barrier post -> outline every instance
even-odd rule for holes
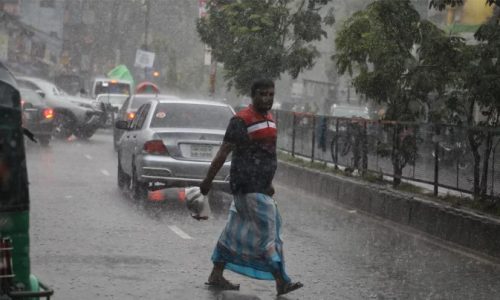
[[[435,152],[434,159],[434,190],[433,192],[434,196],[438,196],[439,176],[439,139],[440,131],[439,126],[435,126],[435,133],[433,138],[434,146],[434,154]]]
[[[316,131],[316,115],[313,115],[312,118],[312,147],[311,158],[311,162],[314,162],[315,158],[315,149]]]
[[[296,130],[296,115],[297,114],[293,113],[292,130],[292,157],[295,157],[295,148]]]

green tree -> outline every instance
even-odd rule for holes
[[[443,94],[446,86],[452,78],[449,74],[449,69],[456,66],[456,58],[453,51],[460,43],[460,39],[450,38],[430,22],[422,19],[409,0],[380,0],[372,3],[364,10],[357,12],[344,23],[335,41],[337,53],[333,58],[336,62],[339,74],[347,73],[354,77],[353,84],[357,91],[372,100],[387,107],[385,118],[394,121],[410,122],[418,120],[422,112],[421,105],[430,105],[428,96],[431,92]],[[381,153],[390,156],[393,165],[394,185],[400,185],[402,170],[408,164],[413,164],[417,157],[418,127],[398,124],[391,127],[392,137]]]
[[[212,54],[216,61],[223,63],[225,69],[224,76],[228,84],[228,88],[234,86],[239,93],[247,95],[251,82],[258,77],[266,77],[277,79],[282,72],[287,72],[295,79],[303,69],[311,68],[320,52],[310,43],[326,37],[324,25],[332,25],[334,21],[332,10],[325,16],[320,15],[320,10],[326,6],[332,0],[263,0],[245,1],[223,0],[208,0],[208,17],[200,19],[197,24],[197,30],[202,41],[212,48]]]
[[[450,89],[447,100],[447,110],[455,117],[449,119],[456,123],[467,126],[467,138],[474,160],[474,171],[473,192],[475,196],[480,196],[484,199],[487,193],[489,159],[494,146],[494,137],[499,135],[497,128],[500,124],[500,65],[498,61],[500,54],[500,32],[499,19],[500,0],[485,0],[486,4],[495,5],[495,14],[489,21],[479,27],[474,36],[477,43],[470,45],[464,45],[459,53],[459,60],[452,76],[456,79]],[[463,5],[463,0],[432,0],[429,5],[438,9],[443,9],[448,5]],[[483,116],[480,120],[476,117],[478,110]]]
[[[474,174],[473,189],[474,195],[485,198],[487,191],[489,161],[494,145],[494,137],[499,136],[498,127],[500,123],[500,64],[497,60],[500,56],[500,26],[496,23],[488,23],[481,26],[475,35],[476,43],[472,45],[464,45],[460,55],[459,67],[453,75],[456,79],[453,83],[447,96],[447,109],[454,117],[452,121],[467,128],[467,138],[474,160]]]

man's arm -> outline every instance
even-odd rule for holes
[[[212,182],[218,172],[221,168],[225,162],[227,157],[234,148],[233,144],[227,142],[223,142],[211,164],[206,176],[205,177],[200,186],[201,193],[204,195],[207,195],[211,187]]]

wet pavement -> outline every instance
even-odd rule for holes
[[[109,132],[100,132],[88,141],[55,141],[46,149],[30,143],[27,149],[31,199],[31,256],[32,272],[56,291],[53,299],[276,299],[273,282],[248,279],[230,272],[225,273],[228,279],[241,284],[241,292],[221,292],[208,289],[204,285],[211,268],[210,256],[214,245],[225,223],[225,213],[217,214],[207,221],[194,221],[182,205],[145,206],[119,190],[116,181],[116,156],[112,146],[112,136]],[[435,239],[421,235],[397,224],[365,215],[338,205],[329,200],[310,197],[303,192],[277,183],[276,199],[283,218],[283,235],[288,272],[291,277],[304,283],[306,287],[278,299],[496,299],[500,293],[500,265],[496,262]]]

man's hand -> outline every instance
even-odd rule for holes
[[[211,188],[211,181],[210,181],[205,178],[200,185],[200,190],[203,195],[206,196]]]
[[[215,177],[217,173],[224,164],[227,157],[234,147],[231,143],[223,142],[211,164],[205,178],[200,185],[200,190],[203,195],[207,195],[211,187],[212,181]]]

